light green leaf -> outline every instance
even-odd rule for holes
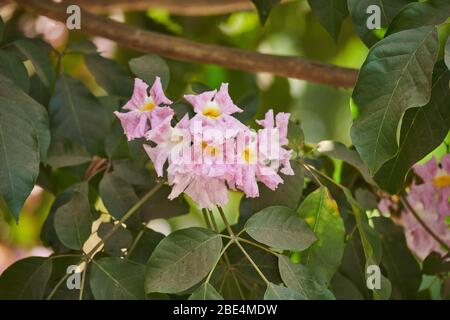
[[[318,239],[312,246],[302,253],[301,258],[302,263],[314,274],[317,281],[323,284],[328,284],[339,266],[342,259],[344,248],[345,228],[336,203],[331,197],[327,189],[322,187],[309,195],[302,203],[298,210],[299,216],[306,221],[316,235]]]
[[[17,222],[19,218],[19,213],[26,199],[33,188],[39,172],[39,151],[37,141],[37,133],[29,117],[17,102],[0,97],[0,192]]]
[[[4,50],[0,50],[0,73],[12,80],[16,85],[27,93],[30,87],[30,83],[27,71],[25,67],[20,59],[14,55]]]
[[[347,0],[307,0],[314,14],[327,31],[332,37],[336,41],[338,39],[342,24],[345,19],[348,15]]]
[[[133,82],[123,67],[113,60],[105,58],[97,54],[89,54],[84,56],[86,65],[95,78],[98,85],[102,87],[108,94],[128,98],[131,96],[133,89]]]
[[[372,178],[369,172],[368,168],[361,159],[361,158],[357,152],[348,148],[342,143],[328,140],[325,140],[318,143],[317,148],[318,151],[329,156],[346,162],[358,170],[361,174],[365,181],[370,184],[375,185],[375,183]]]
[[[13,43],[19,51],[28,59],[32,62],[36,73],[46,87],[51,88],[53,87],[55,79],[51,62],[47,52],[44,50],[44,45],[37,42],[43,40],[37,40],[27,39],[23,39],[17,40]]]
[[[219,256],[222,246],[222,241],[220,236],[210,230],[195,227],[177,231],[171,234],[160,242],[156,248],[148,261],[145,284],[146,292],[175,293],[184,291],[192,287],[203,279],[213,267]]]
[[[296,291],[289,288],[287,288],[281,285],[277,285],[272,283],[269,283],[267,287],[266,291],[264,295],[264,300],[306,300],[304,296],[300,293]]]
[[[109,258],[102,258],[98,260],[93,260],[92,269],[90,277],[90,287],[96,300],[144,300],[145,298],[144,288],[145,266],[128,260],[114,257]]]
[[[415,0],[348,0],[348,6],[356,31],[359,36],[368,47],[370,47],[380,40],[381,35],[376,33],[387,28],[398,12],[406,5]],[[370,30],[367,26],[367,21],[371,15],[367,13],[367,8],[372,5],[375,5],[379,7],[381,11],[381,30]]]
[[[380,266],[382,255],[382,243],[379,235],[370,225],[366,214],[364,210],[354,198],[350,190],[344,189],[345,196],[352,209],[363,248],[365,259],[366,257],[365,271],[370,265]],[[389,280],[385,276],[381,274],[381,288],[372,290],[374,299],[388,299],[391,295],[391,285]]]
[[[257,9],[259,16],[261,25],[264,25],[268,18],[271,11],[275,6],[281,2],[281,0],[252,0],[252,1]]]
[[[205,282],[191,294],[188,300],[224,300],[223,298],[216,290],[211,284]]]
[[[395,17],[389,26],[387,33],[388,35],[405,30],[417,28],[424,26],[431,26],[440,24],[446,21],[450,14],[450,2],[447,0],[430,0],[425,2],[414,2],[409,4],[400,11]]]
[[[396,193],[401,190],[407,173],[414,164],[440,145],[447,135],[450,128],[450,109],[448,103],[450,100],[450,92],[449,88],[450,78],[450,72],[443,63],[438,63],[433,74],[434,81],[431,96],[429,103],[422,107],[414,108],[407,110],[402,120],[400,135],[400,145],[395,156],[383,165],[377,173],[374,178],[381,188],[391,193]]]
[[[450,36],[449,36],[446,43],[445,48],[445,63],[448,69],[450,70]]]
[[[280,249],[301,251],[306,249],[318,239],[316,237],[304,220],[299,217],[295,210],[286,207],[278,206],[274,206],[265,209],[253,215],[246,223],[244,228],[249,235],[256,240],[271,247]]]
[[[43,299],[46,286],[52,271],[52,262],[48,258],[40,257],[30,257],[16,262],[3,272],[0,278],[0,300],[39,300]]]
[[[278,263],[281,277],[284,283],[290,288],[300,293],[306,300],[331,300],[335,299],[334,295],[327,289],[326,285],[318,283],[315,278],[311,268],[305,266],[300,264],[291,263],[288,257],[279,255]]]
[[[57,79],[56,88],[49,105],[49,110],[51,121],[52,134],[55,140],[59,140],[70,139],[79,144],[85,146],[91,154],[101,154],[103,151],[103,140],[106,136],[107,124],[104,115],[104,111],[102,107],[95,98],[81,82],[68,76],[62,75]]]
[[[399,123],[404,112],[409,108],[425,105],[429,101],[431,92],[431,78],[434,65],[437,57],[438,45],[437,32],[434,27],[424,27],[418,29],[408,30],[394,34],[384,39],[372,47],[366,60],[361,69],[357,83],[353,93],[353,99],[358,107],[360,115],[353,124],[351,132],[352,140],[364,162],[369,166],[372,175],[388,160],[396,154],[398,145],[396,136]]]
[[[69,202],[66,203],[56,210],[54,220],[54,227],[60,241],[67,247],[76,250],[82,249],[83,245],[90,235],[93,221],[90,209],[90,205],[87,196],[79,192],[74,192]]]
[[[117,219],[123,218],[123,216],[139,199],[131,185],[126,181],[119,177],[113,173],[106,173],[103,177],[100,183],[99,188],[99,192],[103,202],[111,215]],[[139,216],[140,210],[134,216]]]
[[[150,87],[154,82],[156,77],[158,76],[161,78],[161,82],[164,89],[167,88],[170,78],[170,71],[165,60],[160,57],[156,55],[149,54],[136,58],[130,60],[129,65],[132,72],[139,78],[146,82]]]

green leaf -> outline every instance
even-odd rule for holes
[[[124,253],[123,249],[128,249],[132,243],[133,239],[131,232],[127,228],[120,227],[105,241],[103,240],[105,236],[114,228],[114,223],[102,223],[97,230],[98,236],[102,239],[104,243],[104,250],[109,254],[115,256],[122,256]]]
[[[135,58],[130,60],[129,65],[131,70],[136,76],[144,81],[151,86],[154,82],[156,77],[158,76],[161,78],[161,82],[164,89],[167,88],[170,78],[170,71],[165,60],[156,55],[150,54]]]
[[[0,50],[0,73],[12,80],[16,85],[27,93],[30,87],[30,83],[27,71],[25,67],[20,59],[14,55],[4,50]]]
[[[93,221],[89,202],[86,196],[82,193],[78,192],[74,192],[69,202],[66,203],[56,210],[54,220],[54,227],[60,241],[67,247],[76,250],[82,249],[83,245],[90,235]]]
[[[81,268],[75,271],[72,266],[78,266],[82,260],[81,254],[79,255],[55,255],[51,256],[52,268],[50,277],[48,281],[43,299],[47,299],[51,292],[52,294],[51,300],[78,300],[80,292],[79,290],[70,289],[67,285],[68,283],[72,284],[76,281],[80,280],[80,285],[81,283]],[[88,298],[87,291],[88,287],[86,284],[84,292],[84,299]],[[73,276],[80,276],[77,280],[73,277],[65,279],[66,275]],[[63,283],[57,288],[58,283],[64,278],[65,278]],[[52,293],[52,291],[56,288],[56,290]]]
[[[264,25],[266,22],[272,9],[278,4],[282,1],[280,0],[252,0],[252,1],[257,9],[259,16],[261,25]]]
[[[142,233],[135,236],[140,238],[136,240],[136,244],[128,253],[127,257],[128,259],[139,263],[146,264],[149,258],[158,244],[164,237],[164,235],[155,231],[147,228],[141,231]]]
[[[194,227],[177,231],[171,234],[160,242],[156,248],[148,261],[145,284],[146,292],[176,293],[184,291],[192,287],[203,279],[214,266],[219,256],[222,246],[222,241],[219,235],[207,229],[198,228]]]
[[[434,27],[424,27],[418,29],[408,30],[394,34],[384,39],[372,47],[366,60],[362,66],[356,86],[353,93],[353,99],[358,107],[360,115],[353,124],[351,131],[352,140],[363,160],[368,166],[373,175],[384,163],[395,155],[398,147],[396,138],[397,128],[404,112],[409,108],[425,105],[429,101],[431,92],[431,79],[433,67],[437,57],[438,45],[437,32]]]
[[[300,293],[296,291],[289,288],[287,288],[281,285],[277,285],[272,283],[267,284],[267,289],[264,295],[264,300],[306,300],[304,296]]]
[[[359,290],[353,283],[351,280],[339,272],[337,272],[333,277],[330,284],[330,289],[336,297],[336,300],[364,300],[363,296]]]
[[[318,143],[317,148],[319,152],[348,163],[360,172],[365,181],[370,184],[375,185],[375,183],[372,178],[369,172],[368,168],[361,159],[359,155],[356,151],[349,149],[342,143],[328,140],[325,140]]]
[[[117,219],[123,218],[123,216],[139,199],[131,185],[126,181],[112,173],[106,173],[102,179],[99,186],[99,192],[103,202],[111,215]],[[139,217],[140,210],[135,214]]]
[[[224,300],[223,298],[216,290],[211,284],[205,282],[194,291],[190,296],[188,300]]]
[[[297,162],[291,161],[292,168],[295,174],[291,176],[287,176],[280,174],[284,182],[278,186],[278,188],[274,191],[262,184],[258,184],[260,196],[257,198],[251,198],[250,200],[251,206],[254,212],[259,211],[267,207],[276,205],[285,206],[293,209],[297,208],[302,196],[304,181],[304,174],[303,167],[299,164]]]
[[[392,299],[409,300],[415,299],[422,279],[420,267],[417,261],[408,248],[406,242],[403,229],[397,226],[389,219],[380,217],[373,219],[376,231],[380,232],[383,248],[383,256],[382,263],[387,272],[388,277],[392,284]]]
[[[0,278],[0,300],[39,300],[43,299],[46,286],[52,271],[52,263],[48,258],[40,257],[30,257],[16,262],[3,272]]]
[[[373,265],[380,266],[382,255],[382,243],[379,235],[370,225],[365,211],[353,197],[350,190],[344,189],[344,193],[347,200],[350,205],[355,218],[356,224],[361,241],[366,260],[365,269],[366,271],[368,266]],[[389,299],[391,292],[391,285],[389,280],[385,276],[381,274],[381,285],[380,289],[373,289],[373,297],[376,299]]]
[[[49,105],[49,110],[51,121],[52,136],[57,140],[69,139],[81,145],[86,147],[91,154],[101,154],[103,151],[103,140],[106,134],[107,124],[104,115],[104,109],[95,98],[81,82],[68,76],[62,75],[57,79],[56,88]]]
[[[348,15],[347,0],[307,0],[314,14],[327,31],[332,37],[336,41],[338,39],[342,24],[345,19]]]
[[[289,121],[288,128],[288,138],[289,142],[288,147],[293,150],[297,152],[300,152],[305,142],[305,139],[304,132],[301,126],[300,122]]]
[[[145,266],[125,259],[112,257],[110,258],[102,258],[98,260],[93,260],[92,269],[90,277],[90,287],[96,300],[145,300],[145,295],[144,288]]]
[[[422,107],[408,109],[403,117],[401,126],[400,137],[400,145],[395,156],[383,165],[374,177],[380,187],[391,193],[398,193],[402,188],[406,175],[413,164],[414,164],[440,145],[445,138],[450,128],[450,109],[447,104],[450,99],[449,81],[450,83],[450,71],[442,64],[438,63],[433,74],[434,81],[431,96],[429,103]]]
[[[305,300],[331,300],[335,299],[334,295],[327,289],[326,285],[319,283],[315,278],[311,268],[305,266],[300,264],[291,263],[288,257],[280,255],[278,261],[281,278],[287,287],[301,293]]]
[[[42,41],[43,40],[22,39],[14,41],[14,44],[19,51],[28,59],[32,62],[36,73],[46,87],[51,88],[53,87],[55,79],[51,62],[47,52],[43,49],[44,45],[40,45],[38,41]]]
[[[236,118],[240,120],[241,122],[245,123],[247,122],[255,116],[258,110],[258,108],[261,104],[261,97],[259,93],[258,93],[253,92],[246,95],[238,100],[237,103],[238,106],[243,106],[243,112],[235,114]]]
[[[450,70],[450,36],[449,36],[446,43],[445,48],[445,63],[448,69]]]
[[[75,166],[89,162],[92,158],[84,147],[79,145],[74,142],[69,140],[63,141],[52,141],[49,149],[48,154],[47,163],[51,165],[53,168],[57,168]]]
[[[49,120],[46,109],[13,83],[10,79],[0,75],[0,96],[14,102],[19,109],[23,110],[31,123],[31,125],[35,130],[37,135],[36,137],[41,161],[45,163],[50,142]]]
[[[447,0],[431,0],[424,2],[414,2],[409,4],[400,11],[395,17],[389,26],[387,33],[388,35],[405,30],[417,28],[424,26],[431,26],[440,24],[446,21],[449,16],[450,10],[450,2]]]
[[[5,24],[3,20],[0,15],[0,44],[3,41],[5,32]]]
[[[444,275],[450,272],[450,259],[449,261],[450,254],[448,253],[445,255],[441,256],[439,253],[435,252],[431,252],[425,259],[423,262],[423,266],[422,270],[423,274],[428,275],[437,275],[441,274]]]
[[[356,31],[359,36],[368,47],[370,47],[380,40],[380,36],[376,34],[378,30],[370,30],[367,26],[367,21],[370,16],[367,12],[367,8],[372,5],[376,5],[380,7],[381,11],[381,28],[386,29],[399,11],[406,5],[415,0],[348,0],[348,6]]]
[[[131,96],[133,89],[133,83],[131,79],[124,68],[116,62],[110,59],[105,58],[97,54],[89,54],[84,56],[86,65],[95,78],[98,85],[102,87],[108,94],[127,98]]]
[[[299,217],[295,210],[286,207],[278,206],[274,206],[265,209],[253,215],[246,223],[244,228],[249,235],[256,240],[271,247],[286,250],[291,250],[302,251],[306,249],[318,239],[316,237],[304,220]]]
[[[29,117],[17,102],[0,97],[0,192],[17,222],[19,218],[19,213],[24,203],[34,186],[39,172],[39,151],[37,141],[37,133]]]
[[[309,195],[302,203],[298,210],[299,215],[308,223],[318,239],[312,246],[302,253],[301,260],[306,267],[314,273],[317,280],[323,284],[328,284],[339,266],[343,257],[345,230],[344,223],[341,217],[336,203],[331,197],[327,189],[322,187]]]

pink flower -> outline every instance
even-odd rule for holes
[[[141,80],[136,78],[135,81],[134,91],[131,100],[126,103],[122,108],[130,111],[125,113],[114,112],[121,122],[125,133],[129,141],[138,138],[144,137],[145,133],[152,127],[155,127],[174,114],[173,110],[168,107],[160,107],[160,105],[169,105],[173,103],[165,96],[163,91],[160,78],[157,77],[148,95],[148,85]]]

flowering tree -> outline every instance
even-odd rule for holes
[[[44,214],[39,241],[52,252],[46,257],[33,256],[16,261],[0,275],[0,299],[378,299],[449,298],[450,196],[450,160],[448,135],[450,124],[450,54],[449,25],[450,3],[446,0],[413,1],[407,0],[308,0],[309,8],[328,34],[338,42],[343,21],[350,16],[355,32],[368,49],[360,71],[293,56],[280,56],[196,42],[101,17],[98,12],[114,8],[143,10],[156,5],[176,15],[204,16],[256,9],[263,25],[272,9],[292,5],[295,1],[197,1],[190,4],[159,1],[71,1],[81,5],[80,32],[66,32],[67,4],[41,0],[15,0],[17,6],[40,16],[26,20],[42,37],[25,37],[15,14],[0,22],[0,210],[15,224],[22,224],[24,203],[37,185],[53,197]],[[250,96],[233,97],[245,83],[242,72],[229,83],[219,77],[215,88],[188,79],[189,70],[161,57],[257,73],[266,73],[338,88],[352,88],[350,100],[353,116],[350,133],[352,148],[334,140],[309,141],[295,112]],[[106,38],[139,53],[121,60],[99,52]],[[167,29],[175,34],[178,25],[163,15]],[[162,18],[150,10],[148,15],[160,22]],[[275,102],[283,102],[279,93]]]

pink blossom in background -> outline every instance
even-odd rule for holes
[[[0,275],[11,265],[17,261],[28,257],[37,256],[42,257],[46,257],[50,256],[53,252],[45,247],[35,247],[31,249],[13,248],[5,246],[0,243]]]
[[[445,219],[450,216],[450,206],[449,202],[450,192],[450,154],[446,154],[441,160],[440,164],[433,158],[423,165],[418,165],[414,166],[414,171],[422,180],[420,184],[413,183],[407,196],[407,200],[424,223],[443,241],[450,246],[450,226],[446,223]],[[444,253],[446,252],[436,240],[426,231],[409,210],[406,207],[401,213],[400,221],[403,226],[408,246],[419,258],[423,260],[432,252]],[[391,204],[388,199],[382,199],[378,206],[381,212],[389,212]]]
[[[27,37],[31,37],[42,36],[43,39],[53,47],[56,48],[63,46],[66,42],[68,38],[68,31],[65,24],[61,22],[48,18],[44,16],[39,16],[36,18],[30,17],[29,15],[25,15],[20,24],[22,29],[24,33]]]

